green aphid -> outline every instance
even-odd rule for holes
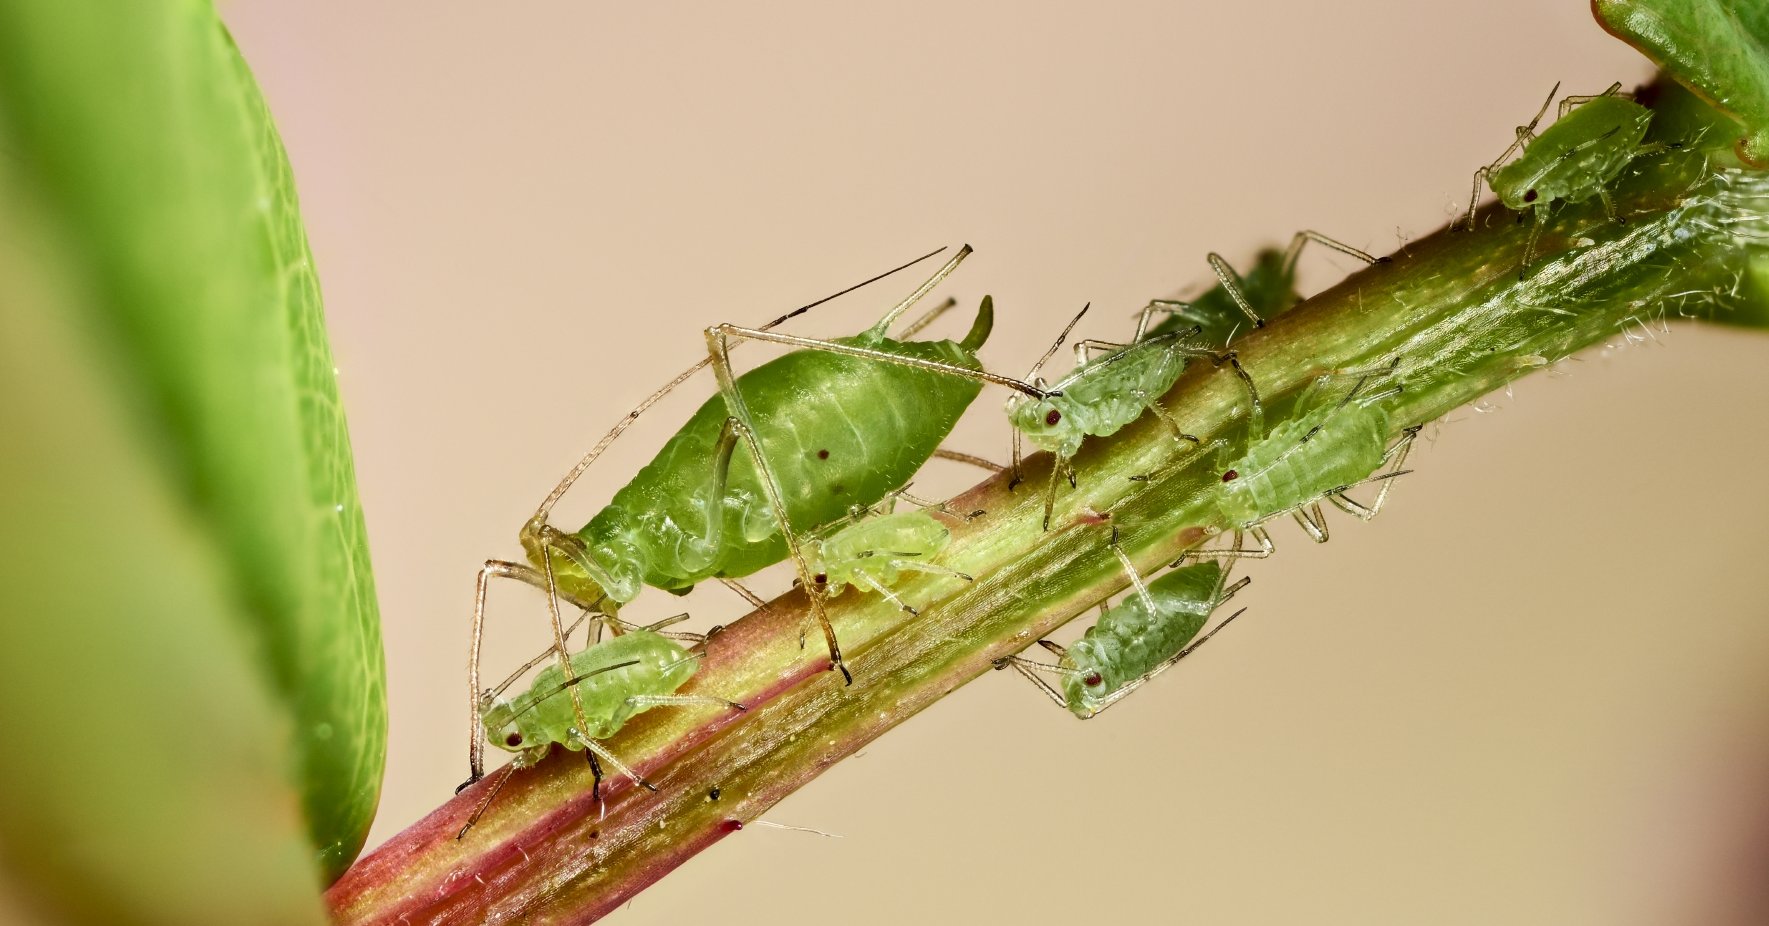
[[[1091,718],[1125,697],[1191,653],[1243,612],[1237,611],[1200,639],[1199,634],[1218,607],[1251,581],[1245,577],[1226,588],[1227,569],[1218,562],[1205,562],[1178,568],[1146,584],[1118,543],[1115,534],[1110,547],[1123,566],[1132,585],[1132,593],[1110,608],[1102,603],[1100,616],[1079,641],[1066,647],[1040,639],[1039,644],[1059,657],[1054,666],[1013,656],[997,661],[997,668],[1013,667],[1056,702],[1084,720]],[[1036,673],[1056,674],[1060,682],[1055,687]]]
[[[1642,144],[1651,122],[1652,112],[1621,93],[1619,82],[1597,95],[1565,97],[1560,103],[1557,120],[1538,135],[1535,130],[1558,89],[1558,83],[1531,122],[1517,128],[1513,142],[1494,162],[1476,171],[1467,220],[1470,228],[1483,179],[1507,209],[1532,212],[1533,224],[1526,244],[1520,278],[1531,261],[1544,222],[1557,203],[1578,204],[1597,197],[1612,220],[1617,215],[1608,191],[1624,168],[1637,157],[1666,149],[1666,144]]]
[[[537,764],[556,745],[585,754],[595,773],[595,788],[599,789],[601,774],[598,758],[647,787],[644,782],[598,742],[616,734],[633,716],[662,705],[709,705],[742,711],[744,706],[720,698],[676,693],[696,672],[699,658],[660,630],[687,617],[682,615],[645,627],[631,627],[613,619],[599,618],[625,632],[587,646],[571,656],[565,666],[551,664],[537,674],[527,690],[507,700],[501,694],[528,671],[554,656],[551,649],[527,663],[498,687],[480,694],[478,705],[479,727],[493,745],[516,756],[457,834],[459,839],[476,823],[513,771]]]
[[[838,595],[851,585],[876,593],[910,614],[918,613],[891,589],[905,573],[935,574],[970,580],[968,575],[930,561],[950,543],[950,529],[923,509],[911,511],[863,514],[850,522],[836,525],[806,543],[805,552],[818,588],[828,596]]]
[[[1419,427],[1407,428],[1392,446],[1387,443],[1392,421],[1382,402],[1402,391],[1400,385],[1366,393],[1367,385],[1392,373],[1393,365],[1382,370],[1331,374],[1320,376],[1297,401],[1298,413],[1261,435],[1256,428],[1240,453],[1219,455],[1216,468],[1220,475],[1214,500],[1222,519],[1235,532],[1235,542],[1230,549],[1197,551],[1190,555],[1201,557],[1267,557],[1275,549],[1264,522],[1290,514],[1315,542],[1327,542],[1329,534],[1320,502],[1326,501],[1364,521],[1373,520],[1385,504],[1393,479],[1405,473],[1402,468]],[[1346,492],[1372,482],[1382,483],[1374,501],[1368,505],[1355,501]],[[1332,381],[1355,377],[1353,387],[1335,402],[1327,392]],[[1251,533],[1260,548],[1242,549],[1241,533]]]
[[[476,589],[470,686],[475,705],[479,699],[478,656],[489,580],[512,577],[546,591],[556,660],[566,660],[559,600],[611,618],[646,585],[681,593],[708,579],[723,580],[755,604],[762,600],[733,581],[788,558],[808,588],[812,574],[797,538],[880,500],[921,469],[987,381],[1042,397],[1042,389],[982,370],[976,354],[993,327],[992,302],[985,297],[967,336],[957,341],[907,341],[952,303],[936,307],[892,337],[890,327],[970,254],[968,245],[874,325],[853,337],[824,340],[780,333],[774,328],[809,308],[798,309],[756,329],[724,324],[706,328],[707,356],[631,410],[565,477],[523,527],[520,537],[530,562],[488,561],[480,572]],[[620,434],[657,401],[707,365],[713,367],[720,393],[708,400],[586,526],[572,534],[548,522],[553,506]],[[795,349],[739,376],[730,365],[729,349],[751,339]],[[811,595],[812,612],[823,630],[833,667],[848,675],[821,596]],[[482,752],[476,730],[470,760],[472,781],[482,776]],[[568,700],[582,700],[575,687]]]

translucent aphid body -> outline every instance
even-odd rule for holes
[[[1494,193],[1507,208],[1519,211],[1543,208],[1555,200],[1577,203],[1605,193],[1609,185],[1629,162],[1638,156],[1652,117],[1651,110],[1618,94],[1618,84],[1599,95],[1563,108],[1563,113],[1557,121],[1525,144],[1517,159],[1492,171],[1486,179]]]
[[[904,573],[927,572],[951,575],[953,571],[928,562],[951,542],[949,528],[925,511],[915,510],[864,517],[806,545],[807,558],[815,573],[814,578],[828,595],[838,595],[850,584],[895,599],[890,589]]]
[[[1054,666],[1011,655],[997,661],[996,668],[1013,668],[1040,688],[1051,700],[1084,720],[1097,715],[1185,657],[1241,613],[1237,612],[1200,639],[1199,634],[1215,610],[1249,582],[1245,578],[1225,588],[1227,569],[1214,560],[1177,568],[1146,584],[1113,535],[1111,547],[1132,583],[1132,591],[1115,606],[1102,607],[1100,617],[1080,640],[1066,648],[1042,639],[1039,644],[1060,658]],[[1055,674],[1060,680],[1054,687],[1037,673]]]
[[[1378,404],[1364,406],[1352,401],[1341,406],[1325,405],[1279,424],[1249,448],[1243,456],[1223,468],[1223,481],[1217,503],[1229,522],[1249,526],[1271,512],[1288,510],[1364,480],[1384,462],[1390,422],[1387,411]]]
[[[1133,593],[1103,613],[1082,639],[1068,646],[1058,664],[1062,669],[1060,685],[1066,706],[1079,717],[1091,717],[1142,683],[1148,675],[1175,659],[1194,640],[1223,599],[1225,569],[1215,561],[1179,567],[1146,584],[1146,594]]]
[[[1519,277],[1526,273],[1547,215],[1555,203],[1579,203],[1599,197],[1607,214],[1616,216],[1608,191],[1625,167],[1637,157],[1665,149],[1663,144],[1642,144],[1652,121],[1652,111],[1621,94],[1619,82],[1594,96],[1568,96],[1561,101],[1557,120],[1538,135],[1535,130],[1559,88],[1557,84],[1530,123],[1517,127],[1514,141],[1494,162],[1476,171],[1466,222],[1472,228],[1476,204],[1483,179],[1507,209],[1532,212],[1533,224],[1525,245]]]
[[[585,713],[589,726],[579,737],[571,698],[565,694],[564,676],[558,664],[549,665],[537,674],[530,688],[510,700],[490,700],[482,709],[482,723],[491,744],[517,754],[517,766],[533,765],[556,743],[578,752],[586,749],[584,739],[606,739],[618,731],[631,717],[657,705],[655,697],[673,695],[696,671],[698,662],[679,643],[649,630],[636,629],[589,646],[571,657],[570,667]]]
[[[1010,422],[1035,445],[1065,458],[1074,456],[1087,436],[1110,436],[1155,406],[1156,400],[1169,390],[1197,351],[1186,351],[1177,343],[1179,333],[1120,346],[1108,353],[1080,362],[1071,373],[1050,388],[1056,394],[1037,400],[1020,395],[1011,396],[1006,406]]]

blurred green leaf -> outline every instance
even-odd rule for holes
[[[1668,73],[1741,123],[1743,137],[1737,139],[1736,152],[1741,159],[1757,167],[1769,166],[1769,3],[1764,0],[1593,0],[1593,11],[1602,26],[1661,65]]]
[[[253,726],[294,756],[288,766],[322,870],[330,878],[355,856],[374,813],[385,746],[384,672],[365,536],[313,271],[284,154],[256,87],[207,0],[143,0],[126,4],[0,0],[0,140],[37,210],[12,216],[20,240],[55,240],[83,291],[64,305],[8,300],[26,315],[53,313],[89,343],[40,363],[100,363],[105,376],[90,388],[112,390],[136,436],[126,456],[108,461],[153,476],[163,493],[218,557],[209,586],[233,617],[237,652],[212,651],[191,673],[257,672],[289,720]],[[117,546],[108,537],[115,516],[94,511],[84,555],[84,582],[109,583],[117,561],[162,552],[151,533]],[[36,481],[8,481],[8,494],[74,495],[93,475],[56,480],[51,469]],[[184,750],[200,762],[205,732],[179,736],[179,725],[156,713],[153,724],[166,750]],[[101,637],[132,616],[112,609],[81,622],[85,608],[57,615]],[[127,587],[138,599],[161,597],[169,579]],[[14,544],[30,539],[22,518],[3,527]],[[33,420],[8,433],[32,439],[49,422]],[[90,379],[95,370],[75,367],[65,374]],[[180,675],[167,675],[161,684],[188,684]]]

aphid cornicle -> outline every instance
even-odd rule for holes
[[[992,302],[985,297],[969,333],[959,341],[905,341],[888,334],[895,321],[957,267],[971,249],[967,245],[871,328],[853,337],[822,341],[771,330],[806,309],[796,310],[756,329],[723,324],[705,329],[709,354],[630,411],[561,481],[520,532],[529,563],[488,560],[477,578],[469,679],[475,729],[470,757],[471,782],[484,774],[478,727],[478,658],[489,580],[512,577],[545,590],[557,661],[567,659],[558,601],[611,617],[645,585],[680,591],[712,578],[727,582],[790,558],[806,588],[815,584],[796,536],[840,518],[854,506],[869,506],[908,480],[931,456],[986,381],[1043,397],[1044,390],[982,370],[975,354],[993,327]],[[652,405],[703,367],[712,366],[720,388],[583,529],[571,534],[548,523],[552,507],[609,445]],[[798,348],[737,377],[731,368],[729,348],[746,339]],[[811,595],[812,613],[823,630],[833,667],[848,675],[820,595]],[[569,692],[581,725],[588,722],[575,686]],[[944,305],[908,326],[919,331]],[[755,605],[761,598],[737,587]]]
[[[1508,210],[1533,212],[1533,224],[1525,248],[1520,279],[1530,263],[1543,222],[1554,203],[1580,203],[1597,196],[1612,219],[1616,216],[1608,188],[1634,158],[1665,149],[1665,144],[1642,144],[1652,119],[1652,111],[1621,94],[1621,83],[1615,83],[1599,95],[1565,97],[1560,103],[1557,120],[1538,135],[1534,132],[1559,88],[1557,84],[1529,124],[1518,127],[1512,144],[1492,163],[1476,171],[1467,219],[1468,228],[1473,226],[1476,202],[1483,179]],[[1505,163],[1516,152],[1517,159]]]
[[[1243,612],[1237,611],[1201,639],[1197,636],[1217,608],[1251,581],[1247,577],[1226,586],[1227,568],[1215,561],[1179,567],[1145,584],[1128,556],[1118,544],[1115,530],[1111,548],[1122,564],[1132,584],[1132,592],[1114,607],[1101,606],[1101,615],[1079,641],[1065,647],[1040,639],[1039,644],[1060,658],[1054,666],[1011,655],[996,662],[997,668],[1013,667],[1058,704],[1083,719],[1090,719],[1122,699],[1191,653]],[[1060,680],[1060,689],[1036,673],[1055,674]]]
[[[566,666],[551,664],[538,673],[527,690],[507,700],[502,692],[528,671],[552,656],[551,649],[529,662],[498,687],[484,692],[479,699],[480,728],[495,747],[516,754],[503,779],[495,784],[456,836],[460,838],[475,824],[512,772],[535,765],[556,744],[608,760],[625,772],[625,767],[596,742],[617,733],[633,716],[662,705],[713,705],[741,711],[742,705],[711,696],[677,694],[678,689],[692,677],[698,666],[698,657],[659,630],[687,617],[680,615],[646,627],[627,627],[619,635],[591,644],[571,656]],[[585,723],[579,720],[567,687],[577,694]]]
[[[1230,549],[1198,550],[1188,555],[1199,557],[1267,557],[1275,548],[1263,523],[1290,513],[1315,542],[1326,542],[1329,534],[1320,504],[1324,500],[1366,522],[1382,511],[1393,479],[1399,476],[1419,427],[1408,427],[1391,447],[1386,441],[1392,424],[1382,400],[1400,392],[1400,385],[1367,394],[1364,390],[1372,378],[1390,374],[1394,366],[1379,371],[1331,374],[1318,377],[1297,401],[1299,413],[1263,434],[1255,434],[1241,453],[1218,455],[1219,482],[1213,498],[1224,521],[1233,526],[1236,541]],[[1345,493],[1368,482],[1382,482],[1375,500],[1366,507]],[[1324,392],[1334,380],[1355,376],[1354,386],[1335,402]],[[1260,546],[1253,550],[1240,548],[1241,532],[1250,532]]]

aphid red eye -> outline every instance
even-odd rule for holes
[[[830,457],[830,451],[826,449],[821,449],[817,451],[817,457],[820,459],[825,460]]]
[[[1045,417],[1045,422],[1047,426],[1056,426],[1062,419],[1062,414],[1058,409],[1052,408]]]
[[[825,584],[828,582],[826,573],[819,573],[814,575],[813,581],[818,584]]]
[[[1103,683],[1103,678],[1097,671],[1086,676],[1083,680],[1084,685],[1091,687],[1097,687]]]
[[[1538,191],[1534,189],[1529,189],[1524,194],[1522,198],[1523,202],[1535,202],[1538,198]]]
[[[1222,474],[1221,481],[1227,483],[1237,479],[1239,475],[1236,470],[1231,469]]]
[[[507,735],[505,739],[505,744],[510,747],[516,747],[522,745],[523,739],[522,734],[513,732]]]

